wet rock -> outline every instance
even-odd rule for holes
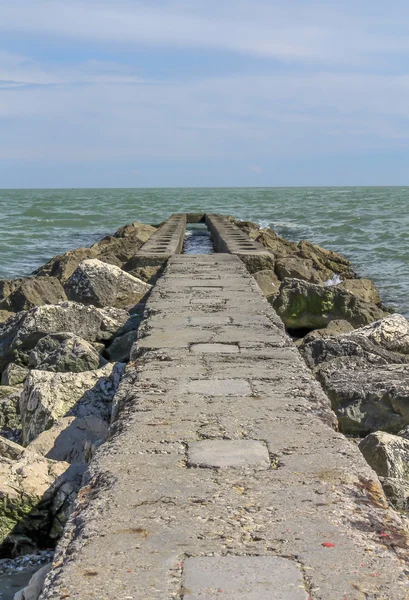
[[[89,371],[100,368],[106,364],[106,360],[102,358],[100,354],[91,343],[75,335],[67,333],[51,334],[41,339],[30,353],[29,358],[29,364],[31,368],[39,370],[58,372],[78,372]]]
[[[120,380],[124,368],[122,364],[113,365],[109,364],[98,370],[79,373],[56,373],[32,370],[26,381],[20,399],[20,409],[22,424],[22,434],[23,444],[26,445],[54,424],[56,420],[64,416],[75,416],[82,417],[94,415],[108,422],[110,421],[112,399]]]
[[[353,294],[365,302],[367,302],[378,305],[381,301],[378,291],[374,283],[369,279],[361,278],[363,279],[346,279],[336,286],[338,290],[339,289],[349,292]]]
[[[401,437],[380,431],[369,434],[365,439],[360,442],[359,447],[368,463],[375,471],[380,476],[385,492],[395,507],[402,509],[407,509],[409,505],[409,441]]]
[[[121,308],[131,304],[136,304],[140,299],[144,297],[151,288],[151,286],[127,273],[118,267],[104,263],[99,260],[94,259],[84,261],[79,265],[66,284],[65,288],[68,296],[71,300],[80,302],[86,305],[93,305],[99,307],[113,306]]]
[[[3,372],[1,379],[1,385],[10,386],[15,386],[23,383],[30,370],[22,366],[11,362]]]
[[[56,304],[67,299],[64,289],[58,279],[54,277],[29,277],[22,280],[21,284],[12,291],[0,304],[0,309],[15,312],[32,309],[30,308],[46,304]]]
[[[270,297],[274,297],[279,293],[280,282],[273,269],[266,269],[254,273],[253,276],[256,280],[256,281],[264,295],[268,298]]]
[[[33,575],[28,584],[25,588],[16,593],[13,600],[38,600],[41,594],[47,576],[51,568],[51,563],[42,567]]]
[[[326,327],[331,320],[346,320],[354,327],[360,327],[382,318],[385,313],[375,305],[364,302],[354,295],[334,287],[325,287],[296,279],[285,279],[281,285],[279,294],[274,303],[274,307],[280,317],[288,328],[301,328],[314,329]]]
[[[87,415],[83,417],[68,416],[58,419],[52,427],[42,433],[33,441],[26,448],[50,459],[58,461],[65,461],[71,464],[83,463],[87,462],[87,452],[89,447],[99,441],[103,442],[107,437],[109,430],[109,422],[94,415]]]
[[[56,305],[44,305],[19,314],[0,326],[0,369],[4,369],[10,361],[28,365],[30,351],[35,347],[39,340],[47,335],[63,331],[77,335],[91,342],[108,340],[116,333],[119,328],[125,324],[130,315],[125,311],[113,308],[99,308],[92,306],[88,307],[74,302],[66,302]]]
[[[0,430],[2,434],[8,434],[8,435],[17,433],[21,428],[21,421],[20,416],[19,401],[22,388],[16,387],[0,386]]]
[[[392,314],[370,325],[359,330],[359,334],[365,336],[378,345],[388,350],[405,354],[409,354],[409,322],[406,318],[399,314]]]

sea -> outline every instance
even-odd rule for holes
[[[233,188],[105,189],[0,189],[0,279],[27,275],[55,255],[80,246],[88,246],[124,224],[136,221],[158,224],[176,212],[204,212],[231,215],[238,219],[255,221],[263,227],[270,227],[285,238],[295,241],[305,239],[341,253],[350,259],[361,277],[370,277],[377,285],[384,303],[408,317],[409,311],[409,187],[334,187],[298,188]]]

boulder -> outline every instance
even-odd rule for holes
[[[67,462],[71,464],[83,463],[87,462],[87,449],[98,441],[105,441],[109,431],[109,423],[95,415],[88,415],[83,417],[68,416],[58,419],[51,428],[43,432],[28,445],[27,449],[53,460]]]
[[[340,283],[336,286],[337,288],[348,292],[353,294],[363,301],[378,305],[381,303],[381,299],[379,295],[378,291],[374,283],[369,279],[363,278],[361,279],[346,279]]]
[[[354,331],[354,328],[351,324],[344,320],[333,320],[328,324],[326,328],[313,330],[306,335],[301,342],[303,348],[307,343],[315,338],[331,337],[335,337]]]
[[[84,467],[70,467],[68,463],[49,460],[34,453],[20,448],[19,452],[13,449],[15,458],[0,457],[0,496],[3,500],[0,504],[0,542],[4,551],[12,555],[17,555],[33,549],[37,544],[42,545],[50,540],[50,536],[55,538],[53,531],[61,530],[61,524],[66,521],[71,503],[80,484]]]
[[[360,442],[359,447],[369,465],[371,466],[380,477],[382,484],[387,495],[396,508],[408,510],[409,506],[409,441],[398,436],[389,434],[382,431],[378,431],[370,434]]]
[[[267,228],[260,231],[259,235],[254,239],[263,246],[269,251],[277,258],[285,256],[289,254],[297,251],[297,243],[288,241],[283,238],[279,236],[272,230]]]
[[[17,431],[21,429],[21,424],[19,404],[20,394],[23,388],[16,387],[0,386],[0,431],[3,435],[7,434],[8,435],[16,433]]]
[[[21,457],[24,452],[24,447],[12,441],[0,436],[0,458],[6,458],[12,460],[17,460]]]
[[[137,338],[137,330],[135,329],[114,338],[113,341],[107,349],[106,353],[108,357],[111,362],[119,362],[123,363],[129,361],[132,347],[135,342]]]
[[[30,353],[29,358],[29,366],[34,369],[47,371],[60,372],[79,372],[90,371],[102,367],[107,361],[101,357],[100,353],[95,349],[93,345],[80,337],[69,333],[59,333],[46,336],[39,341]]]
[[[29,369],[20,365],[14,363],[10,363],[3,372],[1,378],[1,385],[8,386],[15,386],[23,383],[29,372]]]
[[[260,233],[260,226],[250,221],[244,221],[236,220],[230,216],[230,220],[242,231],[252,239],[256,239]]]
[[[24,280],[24,278],[17,278],[13,279],[0,279],[0,302],[6,299],[13,291],[19,287]]]
[[[280,282],[273,269],[265,269],[260,271],[253,273],[253,277],[254,277],[256,281],[264,295],[268,298],[273,296],[274,297],[279,293]]]
[[[70,300],[77,301],[87,305],[93,305],[99,307],[113,306],[121,308],[131,304],[136,304],[140,299],[144,297],[151,288],[150,285],[134,277],[116,266],[107,264],[97,259],[83,261],[77,268],[66,284],[65,289]]]
[[[33,274],[39,276],[49,276],[58,278],[62,284],[66,282],[81,262],[87,259],[94,258],[96,257],[96,252],[90,248],[77,248],[77,249],[64,253],[53,258],[43,266],[36,270]]]
[[[343,279],[356,279],[356,274],[352,267],[351,263],[347,258],[340,254],[302,239],[297,246],[297,254],[300,258],[312,260],[318,270],[326,269],[334,274],[338,275]]]
[[[126,311],[113,308],[99,308],[92,306],[88,307],[74,302],[65,302],[57,305],[44,305],[19,314],[0,326],[0,369],[4,370],[8,363],[13,361],[22,364],[28,364],[30,351],[35,347],[39,340],[49,334],[60,332],[68,332],[77,335],[90,342],[108,340],[127,322],[129,315]]]
[[[114,233],[114,238],[137,238],[142,244],[146,242],[155,232],[157,228],[151,225],[142,223],[136,221],[132,223],[121,227]]]
[[[138,267],[127,272],[133,276],[149,284],[154,285],[163,271],[163,267],[156,265],[152,266]],[[130,262],[123,264],[123,269],[127,270],[129,263]]]
[[[383,317],[385,313],[375,305],[364,302],[352,294],[334,287],[325,287],[297,279],[285,279],[281,284],[279,294],[274,302],[274,307],[280,317],[288,328],[301,328],[314,329],[326,327],[331,320],[346,320],[354,327],[361,327]]]
[[[37,277],[29,277],[22,280],[21,284],[8,295],[0,304],[0,309],[8,311],[17,312],[30,309],[36,306],[47,304],[56,304],[67,299],[64,289],[58,279],[54,277],[39,276]]]
[[[43,589],[46,578],[52,566],[51,563],[40,568],[31,578],[27,586],[15,594],[13,600],[38,600],[40,596]]]
[[[14,316],[14,313],[9,311],[4,310],[0,310],[0,324],[5,322],[10,318]]]
[[[366,327],[357,330],[358,333],[368,338],[376,344],[388,350],[405,354],[409,354],[409,322],[406,318],[399,314],[394,314],[385,317]]]
[[[307,281],[314,283],[321,284],[334,276],[334,273],[326,268],[316,264],[313,260],[300,257],[296,255],[289,255],[276,260],[275,269],[278,276],[281,281],[286,278],[294,278]]]
[[[83,417],[94,415],[108,422],[110,421],[112,399],[120,380],[124,368],[124,364],[118,363],[117,365],[109,364],[102,368],[97,370],[79,373],[56,373],[33,370],[27,378],[20,399],[20,409],[22,424],[22,437],[24,446],[28,444],[44,431],[52,427],[56,420],[64,416],[74,416]]]

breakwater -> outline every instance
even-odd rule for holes
[[[54,259],[37,273],[36,283],[58,279],[67,298],[61,303],[31,308],[6,321],[1,333],[4,383],[12,384],[12,376],[25,380],[18,402],[22,424],[21,445],[9,439],[18,428],[8,427],[4,445],[10,461],[19,461],[18,470],[38,465],[49,475],[43,499],[32,495],[31,517],[45,514],[41,534],[30,524],[30,515],[6,534],[6,549],[38,542],[41,536],[57,540],[67,519],[42,598],[216,598],[271,598],[278,588],[284,597],[302,600],[358,598],[361,592],[379,599],[408,597],[406,569],[408,534],[405,518],[391,509],[378,478],[357,447],[336,430],[340,421],[345,432],[352,421],[360,436],[371,432],[369,421],[378,427],[365,396],[346,406],[325,394],[314,375],[326,386],[323,375],[311,370],[326,364],[325,374],[336,373],[332,360],[355,360],[354,373],[366,373],[382,364],[396,375],[407,368],[404,322],[387,314],[370,282],[357,279],[350,263],[341,256],[310,244],[294,245],[268,230],[214,215],[178,215],[157,231],[132,224],[93,248]],[[180,255],[187,220],[206,220],[216,251],[211,255]],[[401,429],[409,422],[395,385],[389,412],[399,416],[386,424],[387,434],[405,444]],[[33,300],[31,281],[18,282],[6,297],[8,308]],[[383,489],[396,484],[390,501],[404,504],[404,473],[381,473]],[[285,329],[284,323],[309,363],[309,369]],[[336,286],[325,285],[336,273],[344,281]],[[72,510],[72,501],[82,476],[82,486]],[[312,350],[310,344],[321,344],[322,357]],[[103,261],[115,257],[121,266]],[[60,468],[52,481],[52,469]]]

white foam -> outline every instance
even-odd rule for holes
[[[342,279],[340,278],[339,274],[334,274],[333,278],[329,279],[328,280],[324,282],[324,286],[328,287],[330,286],[334,286],[339,284],[342,283]]]

